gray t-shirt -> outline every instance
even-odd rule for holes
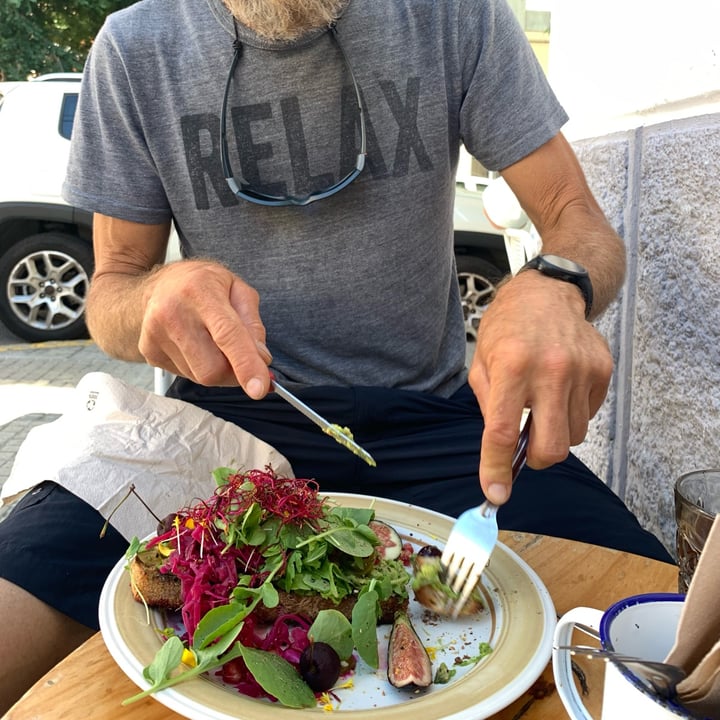
[[[85,72],[64,193],[69,202],[91,211],[138,222],[155,223],[173,218],[186,256],[216,257],[258,290],[274,368],[280,378],[303,384],[376,385],[450,395],[465,381],[465,334],[454,264],[452,222],[456,166],[461,142],[489,169],[503,169],[555,136],[566,119],[505,0],[351,0],[337,24],[338,35],[359,85],[365,107],[368,151],[365,169],[353,183],[336,195],[304,207],[262,207],[235,197],[226,184],[220,162],[220,107],[235,40],[232,18],[220,0],[145,0],[110,16],[97,37]],[[227,130],[230,158],[235,175],[269,192],[301,195],[335,183],[353,168],[359,145],[358,114],[352,82],[340,52],[326,29],[294,43],[268,43],[241,26],[237,29],[244,48],[230,90]]]

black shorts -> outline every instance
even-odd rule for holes
[[[128,547],[128,541],[110,526],[104,536],[100,537],[105,521],[95,509],[53,482],[44,482],[27,493],[0,524],[0,576],[24,589],[46,603],[86,626],[98,629],[98,612],[100,592],[106,578],[116,563],[122,558]]]
[[[275,447],[288,458],[297,477],[315,478],[323,491],[361,493],[404,501],[453,516],[483,501],[478,479],[479,449],[483,423],[474,395],[467,384],[449,400],[412,392],[374,388],[310,388],[297,394],[331,421],[351,428],[356,439],[376,458],[377,468],[372,468],[333,440],[277,396],[270,395],[262,401],[249,400],[240,390],[200,388],[184,380],[175,383],[168,394],[186,400],[237,424]],[[111,528],[103,539],[98,538],[104,522],[100,515],[77,497],[50,483],[45,483],[23,499],[0,525],[0,575],[84,624],[97,628],[98,600],[105,578],[127,549],[128,542]],[[566,461],[540,472],[525,467],[515,484],[510,501],[502,507],[497,517],[501,528],[562,537],[617,549],[672,563],[671,556],[657,538],[643,528],[617,496],[572,454]]]

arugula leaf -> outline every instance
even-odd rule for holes
[[[293,524],[281,524],[276,534],[278,537],[283,547],[287,549],[292,549],[296,548],[299,542],[308,537],[308,531],[304,528],[299,527]],[[267,529],[268,522],[264,525]]]
[[[250,672],[261,687],[268,693],[276,698],[285,706],[295,708],[314,707],[317,703],[316,697],[308,685],[304,682],[295,668],[287,661],[274,653],[253,648],[245,647],[238,643],[238,649]]]

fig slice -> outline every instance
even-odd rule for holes
[[[369,522],[370,529],[374,532],[382,544],[377,549],[378,553],[383,557],[390,560],[394,560],[399,558],[402,551],[402,541],[396,530],[391,525],[379,520],[375,519]]]
[[[411,685],[418,687],[428,687],[432,682],[432,663],[406,612],[398,611],[395,616],[388,647],[388,680],[394,686],[399,688]]]

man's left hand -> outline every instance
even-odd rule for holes
[[[527,465],[540,469],[564,460],[572,446],[579,444],[586,435],[589,421],[599,409],[607,392],[613,368],[612,358],[606,341],[585,318],[584,299],[576,286],[529,270],[518,275],[502,286],[483,316],[479,330],[477,345],[468,379],[478,399],[485,423],[481,449],[480,480],[485,496],[500,505],[507,500],[511,491],[511,464],[524,408],[532,408],[533,422],[527,454]]]

